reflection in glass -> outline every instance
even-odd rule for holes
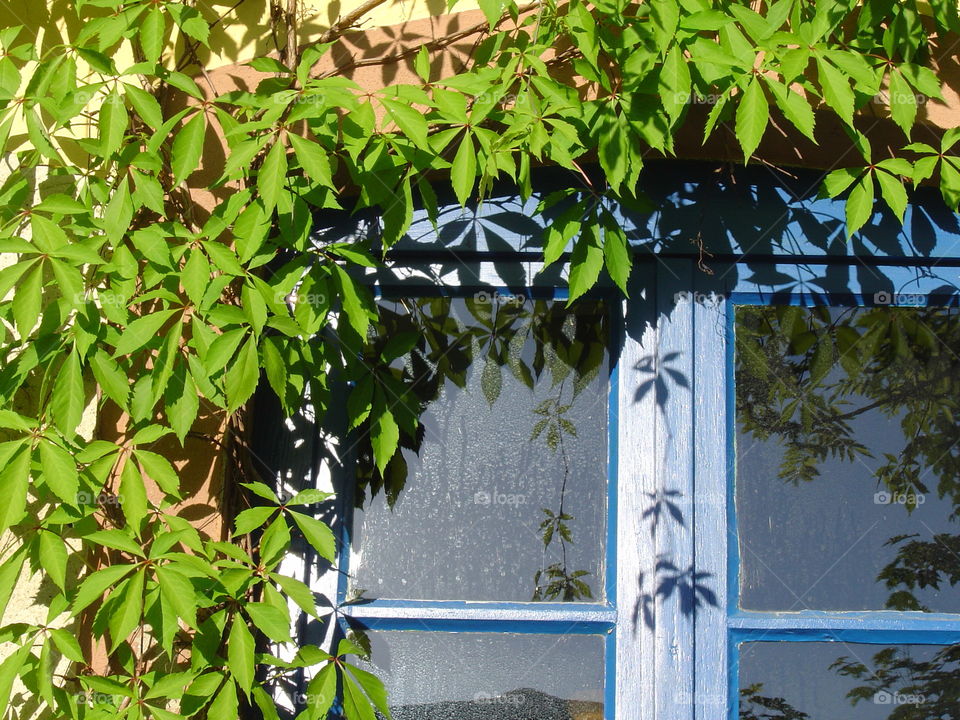
[[[414,631],[374,631],[369,633],[373,670],[387,685],[391,714],[397,720],[603,720],[604,637],[600,635],[563,634],[458,633]]]
[[[956,718],[960,694],[960,646],[928,645],[889,646],[836,642],[747,642],[740,645],[739,656],[740,720],[887,720],[926,720]]]
[[[960,596],[953,587],[960,578],[960,527],[956,524],[960,487],[960,453],[957,446],[960,403],[960,318],[955,310],[936,308],[815,308],[739,306],[736,310],[736,508],[740,547],[740,607],[756,610],[854,610],[885,609],[960,612]]]
[[[401,438],[403,452],[380,477],[370,456],[361,456],[350,565],[350,597],[493,601],[602,601],[606,526],[608,353],[606,310],[601,302],[581,302],[568,310],[563,303],[487,295],[468,299],[432,298],[381,303],[380,363],[387,363],[392,394],[400,398],[404,387],[415,390],[402,401],[420,419],[421,431],[407,441]]]

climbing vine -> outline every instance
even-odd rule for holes
[[[390,714],[382,682],[357,665],[366,651],[348,638],[334,648],[305,644],[278,658],[275,647],[294,648],[290,629],[298,614],[330,616],[307,586],[278,570],[293,541],[300,538],[331,563],[337,550],[333,533],[315,515],[332,498],[315,488],[281,499],[263,478],[242,476],[249,506],[228,517],[225,537],[202,533],[179,512],[197,484],[159,449],[197,437],[241,444],[243,411],[262,379],[291,416],[307,398],[321,417],[330,403],[332,379],[356,381],[347,405],[350,425],[369,446],[378,488],[402,441],[418,434],[417,394],[390,364],[405,348],[373,348],[378,308],[356,270],[378,267],[409,228],[417,207],[437,223],[437,191],[450,191],[463,206],[479,201],[501,180],[530,196],[532,168],[545,162],[568,169],[584,182],[544,198],[538,213],[565,204],[542,238],[545,265],[565,261],[572,302],[606,275],[625,292],[631,267],[629,243],[610,203],[642,212],[648,205],[638,186],[645,156],[680,154],[680,133],[724,134],[739,145],[744,163],[763,158],[763,141],[774,135],[818,141],[818,123],[839,123],[849,140],[848,162],[825,175],[824,194],[845,197],[848,237],[869,222],[879,201],[902,219],[911,186],[937,182],[951,211],[960,203],[960,129],[933,135],[920,118],[923,101],[942,98],[933,44],[950,41],[960,24],[953,0],[777,0],[771,3],[716,0],[544,0],[530,5],[480,0],[484,20],[464,31],[378,57],[345,59],[333,50],[384,0],[370,0],[313,38],[302,38],[303,0],[270,3],[270,29],[277,51],[248,63],[260,78],[250,89],[226,89],[207,58],[230,53],[225,38],[246,32],[235,5],[158,0],[81,0],[48,4],[43,32],[28,24],[0,28],[0,143],[10,170],[0,189],[0,400],[0,530],[5,532],[0,578],[0,610],[23,572],[40,573],[52,589],[45,622],[3,624],[0,639],[12,649],[0,665],[0,712],[76,718],[231,718],[250,711],[278,718],[272,685],[303,670],[310,677],[303,718],[324,718],[333,707],[355,720]],[[318,212],[368,212],[379,221],[373,236],[319,244],[311,232]],[[360,67],[409,62],[418,80],[365,89],[349,78]],[[874,149],[862,119],[878,106],[904,134],[900,146]],[[81,428],[90,411],[122,419],[116,437],[93,437]],[[441,61],[454,42],[475,38],[468,60],[454,72]],[[564,437],[559,410],[543,409],[547,440]]]

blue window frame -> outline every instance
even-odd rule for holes
[[[748,681],[741,666],[742,653],[752,658],[751,669],[762,662],[777,668],[766,675],[773,677],[792,661],[796,667],[796,683],[819,661],[827,671],[826,659],[849,656],[864,668],[863,683],[874,680],[870,657],[882,649],[929,654],[942,647],[960,643],[960,614],[872,609],[806,609],[801,601],[804,588],[796,588],[798,609],[763,611],[744,608],[741,577],[744,559],[744,529],[737,516],[737,476],[735,344],[737,308],[838,308],[840,312],[881,307],[914,310],[920,297],[925,307],[955,308],[958,300],[948,276],[956,277],[956,257],[931,257],[917,262],[917,258],[893,260],[873,257],[855,257],[837,265],[827,257],[813,262],[780,262],[774,257],[753,265],[753,278],[765,272],[795,286],[787,290],[761,289],[756,282],[742,279],[742,266],[721,265],[715,269],[719,278],[700,278],[691,303],[694,347],[698,363],[696,378],[698,399],[693,410],[698,441],[691,468],[696,478],[696,565],[702,576],[718,578],[717,603],[700,608],[694,632],[697,718],[739,718],[748,702],[740,698]],[[841,696],[851,717],[884,718],[900,702],[921,703],[924,695],[882,691],[859,700],[865,706],[856,710]],[[818,708],[794,707],[816,717]],[[953,242],[941,244],[941,249],[953,253]],[[848,548],[838,546],[836,564]],[[897,297],[906,299],[905,305],[896,306]],[[952,682],[960,690],[959,674]]]
[[[617,657],[616,635],[617,603],[617,426],[619,395],[617,346],[622,321],[618,305],[609,293],[600,292],[590,297],[605,301],[609,337],[606,342],[609,359],[607,378],[606,487],[606,531],[602,602],[512,602],[453,600],[418,600],[416,585],[411,582],[410,597],[370,599],[358,602],[350,597],[353,497],[348,493],[343,494],[340,512],[342,518],[336,604],[341,613],[340,631],[361,630],[370,634],[396,631],[468,634],[474,640],[483,634],[492,639],[518,634],[542,636],[544,653],[558,644],[546,637],[593,635],[602,645],[602,695],[605,718],[614,718],[616,705],[615,684]],[[376,294],[383,301],[401,297],[415,299],[438,297],[459,299],[480,297],[484,299],[519,298],[521,303],[542,300],[561,303],[568,297],[565,289],[541,286],[516,287],[479,285],[451,288],[419,283],[400,286],[383,283],[376,286]],[[479,702],[499,702],[493,693],[480,691]],[[435,537],[436,544],[442,546],[446,538]],[[372,659],[375,665],[377,659],[374,651]]]
[[[347,603],[348,554],[344,553],[337,572],[312,576],[315,587],[333,597],[339,616],[377,630],[417,629],[439,633],[605,633],[605,719],[648,718],[655,720],[725,720],[739,717],[738,647],[759,641],[816,649],[818,642],[932,647],[960,643],[960,614],[846,610],[760,611],[741,609],[735,493],[734,313],[737,306],[871,307],[878,293],[923,295],[945,305],[957,305],[960,272],[960,222],[922,190],[908,208],[904,228],[880,212],[849,242],[844,236],[842,203],[814,197],[817,177],[805,172],[791,178],[776,177],[765,168],[738,171],[734,177],[713,167],[677,164],[655,168],[647,185],[658,209],[646,217],[617,212],[636,252],[629,299],[613,301],[609,409],[609,508],[605,603],[512,603],[395,599]],[[439,293],[456,296],[499,291],[564,299],[564,260],[541,273],[538,246],[546,221],[533,215],[539,196],[526,199],[506,195],[466,210],[442,201],[438,229],[420,212],[406,238],[394,248],[392,268],[371,273],[371,285],[413,295]],[[375,232],[375,220],[320,229],[320,238]],[[572,180],[549,170],[536,186],[546,192]],[[343,548],[351,546],[347,517]]]

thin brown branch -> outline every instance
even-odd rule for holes
[[[355,26],[365,15],[386,2],[388,0],[367,0],[355,10],[340,19],[319,37],[314,44],[322,44],[330,42],[338,38],[347,31]]]
[[[298,4],[298,0],[287,0],[286,14],[285,19],[287,34],[287,42],[284,52],[284,59],[287,65],[292,69],[296,67],[299,61],[298,52],[298,27],[297,22]]]
[[[445,48],[458,41],[489,29],[488,21],[484,21],[452,34],[444,36],[436,40],[420,45],[413,46],[394,54],[360,60],[356,60],[320,76],[321,79],[341,74],[343,72],[360,68],[394,63],[417,54],[422,46],[431,52]],[[518,10],[519,14],[523,14],[539,6],[539,1],[522,6]],[[500,19],[493,25],[494,29],[512,16],[508,12],[504,12]]]

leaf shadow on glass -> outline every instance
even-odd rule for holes
[[[376,429],[355,423],[358,467],[353,506],[363,512],[396,512],[410,477],[421,478],[443,460],[436,456],[450,444],[441,440],[442,426],[458,422],[457,414],[437,416],[465,395],[481,393],[484,404],[470,406],[470,413],[495,417],[498,412],[527,414],[501,430],[527,451],[535,465],[527,468],[510,466],[495,458],[485,458],[482,448],[467,449],[465,457],[489,463],[489,485],[469,486],[464,479],[446,486],[455,493],[460,482],[472,490],[475,504],[488,511],[509,503],[529,518],[535,501],[541,505],[539,517],[512,532],[536,534],[545,556],[556,559],[535,571],[525,600],[578,601],[593,599],[594,572],[570,566],[569,550],[577,521],[567,502],[572,474],[585,470],[571,455],[571,444],[581,441],[576,423],[584,405],[598,402],[583,391],[596,388],[607,359],[608,325],[602,303],[579,311],[565,310],[560,303],[491,292],[464,299],[432,298],[386,300],[381,303],[379,325],[364,359],[370,374],[352,389],[347,404],[355,403],[353,416],[362,416],[366,405],[378,400],[363,384],[389,389],[383,401],[405,409],[398,414],[398,450],[380,471],[376,458]],[[546,483],[530,484],[524,473],[550,473]],[[387,502],[382,511],[372,505],[381,492]],[[591,418],[605,434],[606,416]],[[598,482],[607,482],[601,467],[592,472]],[[529,499],[523,494],[537,489],[545,494]],[[510,482],[510,495],[497,490]],[[433,455],[423,456],[425,441]],[[433,437],[427,438],[427,427],[433,428]]]

